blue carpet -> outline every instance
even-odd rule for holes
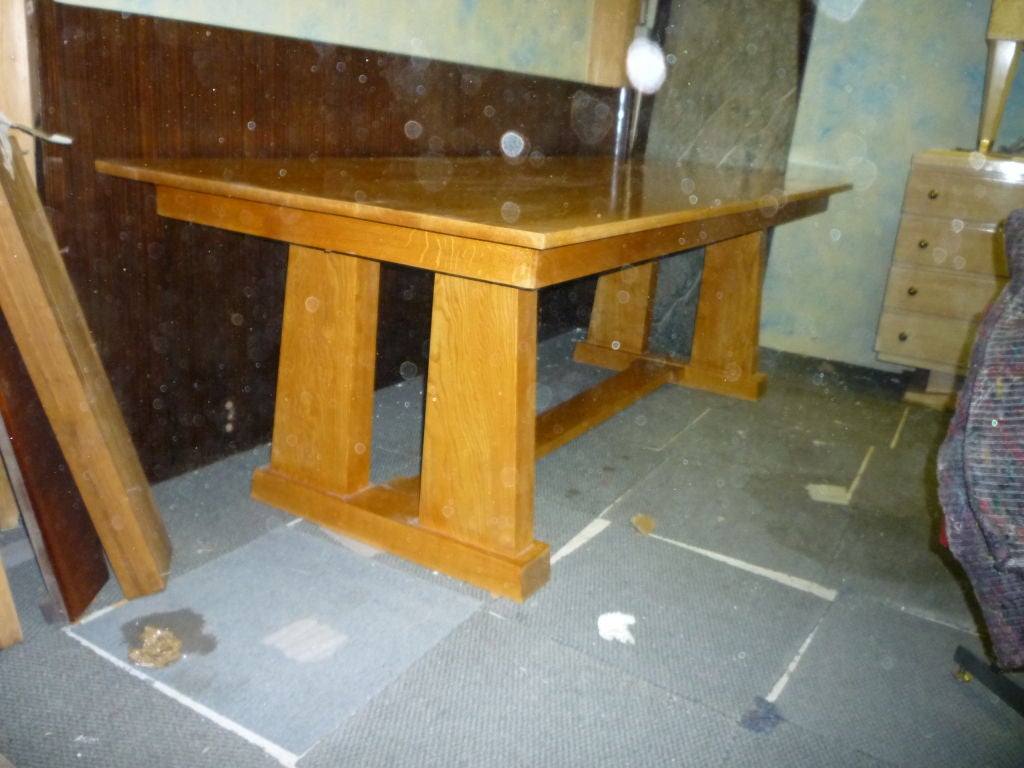
[[[283,527],[179,578],[172,578],[165,592],[118,606],[69,629],[69,633],[116,663],[261,746],[286,764],[293,762],[368,701],[473,613],[480,601],[430,583],[293,527]],[[182,657],[163,669],[133,667],[128,655],[146,625],[171,630],[182,642]]]

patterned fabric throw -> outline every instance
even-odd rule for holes
[[[1024,209],[1012,212],[1005,225],[1005,244],[1012,277],[983,319],[972,352],[970,365],[949,430],[938,456],[939,492],[950,550],[965,569],[981,607],[998,666],[1005,669],[1024,667]]]

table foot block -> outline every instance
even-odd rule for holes
[[[727,370],[698,367],[690,364],[678,369],[674,382],[679,385],[745,400],[756,401],[763,395],[766,387],[766,376],[759,372],[748,375],[735,375]]]
[[[497,595],[521,602],[548,581],[550,574],[550,552],[547,544],[535,541],[523,552],[511,555],[484,550],[420,525],[417,514],[419,494],[411,492],[409,480],[371,487],[352,496],[340,497],[295,480],[268,467],[254,471],[251,494],[256,499],[427,568],[444,573]]]
[[[765,374],[758,372],[750,374],[737,373],[730,370],[701,366],[690,361],[663,355],[617,350],[583,341],[576,344],[573,360],[613,370],[623,371],[636,361],[646,361],[672,370],[671,383],[746,400],[757,400],[763,395],[766,384]]]
[[[574,361],[608,369],[622,371],[636,360],[653,359],[651,356],[592,343],[584,340],[579,342],[575,345],[573,357]],[[671,358],[666,358],[658,362],[669,362]]]

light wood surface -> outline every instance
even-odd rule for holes
[[[298,477],[325,490],[344,495],[364,489],[369,483],[372,436],[374,367],[379,269],[378,262],[292,245],[289,257],[271,460],[271,466],[277,472]]]
[[[399,158],[255,159],[99,160],[95,168],[104,173],[175,189],[352,218],[361,222],[377,222],[415,230],[423,240],[410,240],[406,247],[428,251],[435,247],[422,232],[541,250],[690,223],[705,224],[737,213],[755,217],[758,227],[772,226],[787,206],[808,199],[821,199],[850,186],[819,171],[792,169],[786,174],[642,161],[618,163],[609,157],[489,158]],[[685,243],[676,243],[676,250],[702,245],[699,227]],[[238,223],[228,216],[225,224]]]
[[[538,542],[516,556],[507,556],[475,546],[417,524],[418,494],[383,486],[373,486],[358,494],[343,498],[275,473],[267,468],[255,472],[253,480],[254,497],[316,523],[379,547],[398,556],[469,583],[493,594],[521,601],[541,587],[550,577],[549,549],[546,543]]]
[[[996,238],[997,224],[993,222],[981,222],[952,218],[940,219],[906,212],[901,218],[894,254],[894,261],[904,264],[1008,277],[1009,273],[1005,252]]]
[[[279,389],[271,463],[253,475],[254,497],[510,599],[522,600],[548,580],[549,547],[533,538],[535,461],[668,381],[741,397],[756,398],[764,385],[756,363],[765,228],[825,210],[829,196],[849,185],[798,172],[785,175],[646,163],[618,163],[607,157],[548,158],[360,158],[329,160],[212,160],[100,161],[101,172],[157,185],[157,211],[164,216],[291,242]],[[378,261],[432,270],[435,282],[420,476],[371,486],[368,474],[373,395],[372,368]],[[537,288],[600,273],[590,337],[577,347],[577,358],[622,371],[619,375],[537,418],[535,412]],[[659,256],[707,245],[706,266],[693,355],[687,360],[671,360],[647,347]]]
[[[23,527],[31,545],[47,596],[38,602],[47,620],[54,622],[78,620],[110,577],[104,550],[25,365],[5,317],[0,316],[0,454]]]
[[[960,373],[965,371],[970,361],[970,354],[978,328],[978,322],[974,321],[893,310],[884,310],[880,316],[878,332],[878,350],[880,359],[917,368],[952,373]]]
[[[16,159],[14,179],[0,169],[3,196],[0,200],[0,246],[8,256],[0,260],[0,303],[41,402],[112,567],[127,598],[162,590],[170,561],[170,545],[133,446],[30,176],[20,155]]]
[[[492,551],[512,556],[533,547],[534,445],[537,317],[537,293],[441,274],[435,278],[430,357],[427,377],[423,455],[431,457],[422,466],[420,524]]]
[[[537,418],[536,433],[536,457],[540,458],[588,431],[661,386],[674,380],[675,372],[672,367],[661,362],[639,358],[634,360],[621,372],[590,389],[545,412]]]
[[[1024,0],[992,0],[992,5],[987,33],[987,39],[993,39],[1020,40],[1024,39]]]
[[[0,468],[0,531],[8,530],[17,527],[20,514],[7,473]]]
[[[909,180],[904,203],[905,211],[935,217],[945,217],[951,220],[984,222],[992,220],[994,212],[1000,212],[995,218],[999,220],[1021,204],[1023,179],[1015,179],[1001,174],[990,176],[980,173],[973,174],[947,171],[937,168],[925,167],[914,170]]]
[[[26,0],[0,0],[0,111],[15,124],[34,126],[32,91],[32,71],[30,67],[30,51],[26,19]],[[23,148],[29,173],[34,179],[35,169],[35,153],[34,142],[28,141]]]
[[[625,66],[627,50],[635,35],[635,29],[641,22],[640,13],[642,4],[641,0],[594,0],[588,69],[588,82],[595,85],[618,88],[628,84]]]
[[[762,230],[710,246],[706,250],[690,363],[687,369],[692,385],[710,388],[718,385],[733,388],[737,395],[755,398],[763,391],[765,376],[758,372],[758,345],[761,293],[767,257],[766,235]]]
[[[1024,38],[1024,0],[992,0],[987,34],[988,50],[978,138],[978,150],[986,153],[993,150],[1011,87],[1014,81],[1019,59],[1021,43]]]
[[[957,275],[955,280],[944,270],[894,265],[890,270],[884,305],[888,308],[976,321],[980,319],[985,309],[998,295],[1006,279],[970,273]]]
[[[15,606],[3,562],[0,557],[0,649],[9,647],[21,641],[23,637]]]
[[[628,270],[600,277],[588,339],[577,346],[574,358],[579,361],[623,371],[638,359],[656,362],[673,368],[672,382],[751,400],[757,399],[763,392],[766,378],[757,370],[761,291],[766,261],[765,237],[761,230],[721,240],[715,239],[706,249],[691,354],[688,360],[675,360],[648,349],[649,319],[632,308],[632,293],[638,290],[649,295],[648,301],[653,303],[653,294],[646,274],[634,283],[627,283]]]
[[[981,315],[1007,282],[1008,270],[1000,225],[1011,210],[1024,206],[1024,162],[1015,157],[958,150],[928,150],[916,154],[912,161],[875,344],[879,359],[947,375],[965,372]],[[928,392],[927,400],[934,400],[935,392]]]
[[[648,262],[603,275],[598,282],[588,330],[587,343],[611,350],[640,355],[647,352],[657,279],[658,262]]]

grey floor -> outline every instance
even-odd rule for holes
[[[328,536],[353,557],[372,557],[390,572],[427,580],[458,600],[473,595],[480,607],[299,759],[300,768],[335,766],[929,766],[1023,766],[1024,720],[979,683],[956,680],[953,653],[957,645],[984,652],[969,593],[936,545],[938,516],[933,466],[949,415],[902,402],[902,377],[765,352],[768,394],[755,404],[667,386],[538,463],[536,530],[555,555],[551,582],[522,605],[499,599],[407,563]],[[0,750],[17,768],[72,766],[279,766],[268,753],[77,643],[64,627],[44,623],[37,606],[44,589],[22,533],[0,534],[0,542],[26,635],[24,643],[0,653]],[[262,447],[160,485],[154,491],[175,548],[172,581],[288,523],[292,519],[247,497],[248,474],[267,457]],[[375,452],[379,479],[416,470],[411,438],[420,429],[420,380],[379,391]],[[543,345],[538,406],[558,402],[604,374],[565,362],[572,339],[565,336]],[[616,611],[630,616],[631,643],[601,637],[598,618]],[[115,605],[121,595],[110,583],[95,607]],[[653,532],[641,533],[632,520],[641,513],[653,521]]]

